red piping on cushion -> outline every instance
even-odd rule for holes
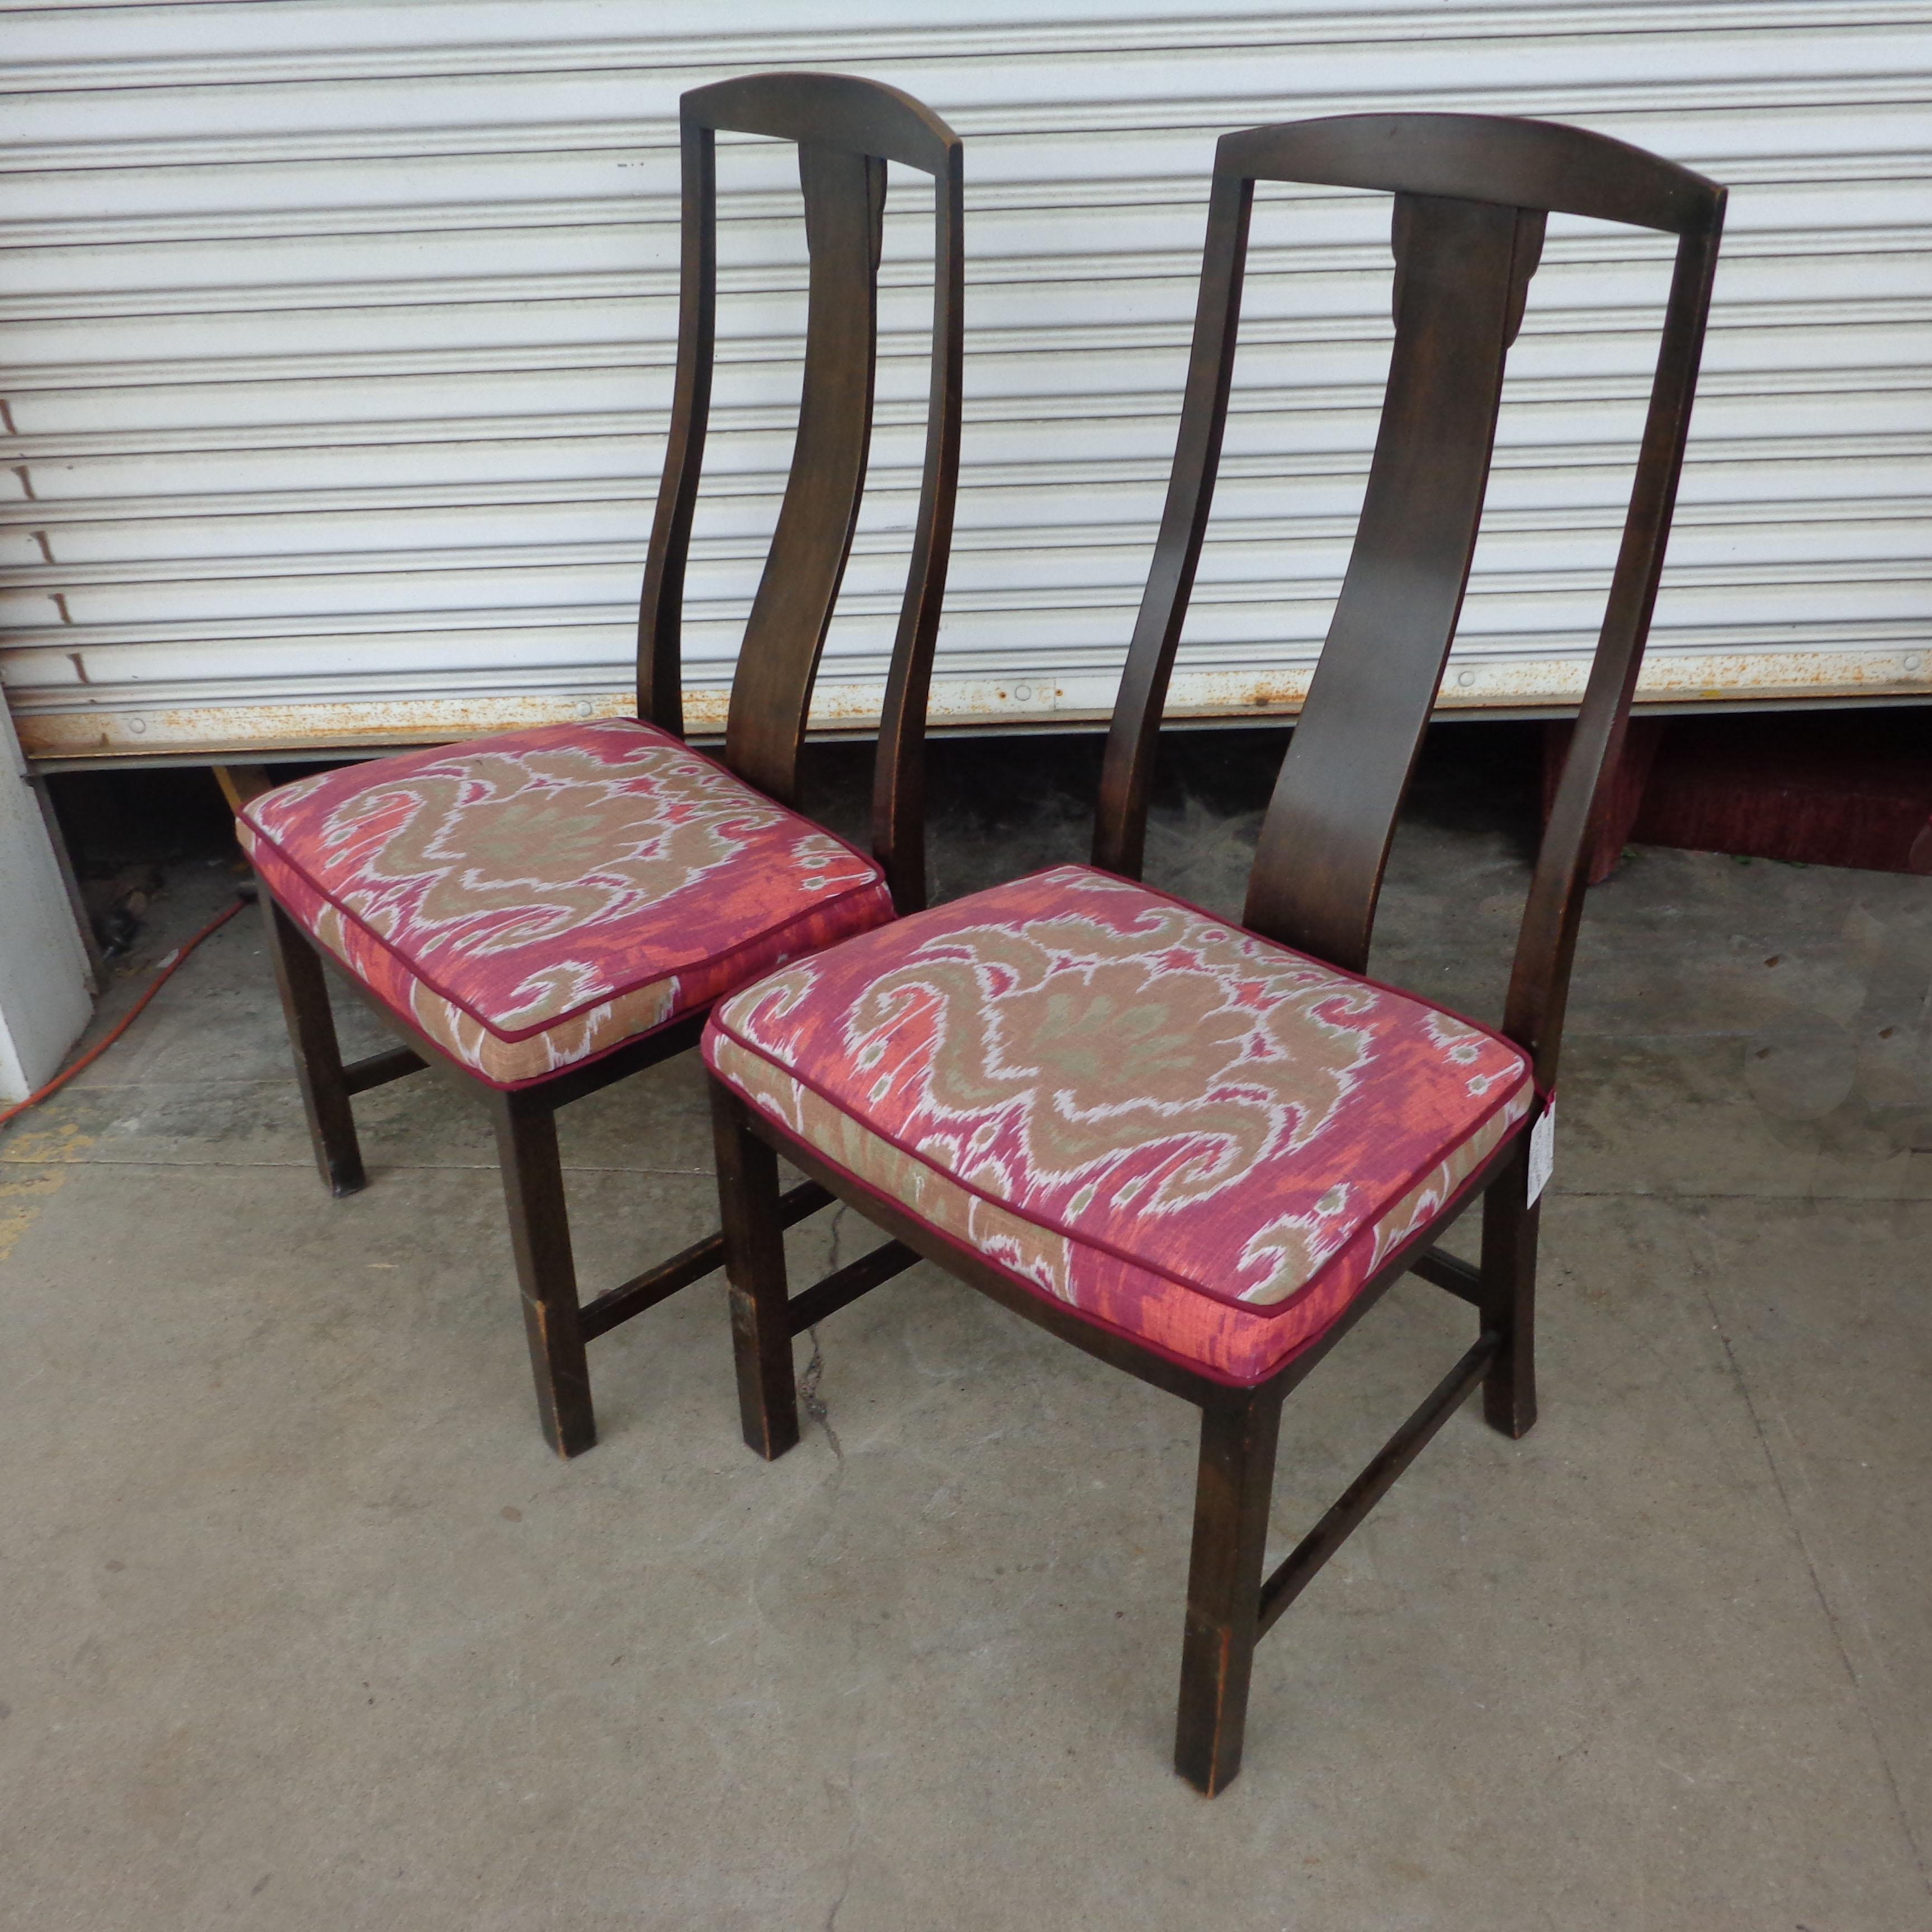
[[[1521,1091],[1526,1079],[1532,1088],[1532,1104],[1515,1130],[1519,1132],[1537,1117],[1534,1099],[1538,1096],[1528,1053],[1521,1046],[1479,1022],[1400,987],[1346,970],[1303,951],[1269,939],[1234,922],[1225,920],[1194,902],[1098,867],[1076,862],[1064,862],[986,890],[996,892],[1064,871],[1073,871],[1109,879],[1193,914],[1222,930],[1244,934],[1279,952],[1358,984],[1366,985],[1409,1004],[1444,1014],[1490,1040],[1518,1060],[1522,1076],[1429,1166],[1438,1164],[1478,1133],[1498,1112]],[[1050,1232],[1228,1306],[1253,1306],[1203,1286],[1160,1269],[1098,1238],[1080,1233],[994,1197],[938,1166],[890,1132],[862,1121],[868,1130],[903,1154],[992,1206],[1027,1219]],[[1328,1274],[1348,1258],[1375,1220],[1424,1178],[1426,1168],[1418,1168],[1396,1189],[1382,1197],[1374,1213],[1365,1217],[1358,1232],[1331,1256],[1291,1295],[1274,1307],[1277,1313],[1286,1312],[1322,1282]],[[843,1102],[740,1034],[714,1014],[712,1023],[748,1051],[808,1088],[840,1112],[859,1118]],[[927,909],[934,915],[950,910],[964,902],[956,902],[947,906]]]
[[[450,1049],[424,1032],[415,1016],[398,1006],[381,989],[357,975],[357,983],[368,996],[384,1008],[423,1052],[439,1059],[466,1078],[497,1091],[515,1091],[542,1085],[572,1074],[704,1011],[716,1000],[695,1003],[692,1006],[671,1014],[649,1028],[624,1036],[582,1058],[548,1069],[544,1072],[514,1081],[500,1081],[455,1055]],[[346,970],[352,970],[325,946],[324,950]],[[272,889],[268,889],[278,904],[282,902]],[[715,999],[728,997],[729,992],[720,992]]]
[[[808,1089],[831,1107],[932,1174],[989,1205],[1072,1241],[1225,1306],[1240,1307],[1259,1319],[1280,1318],[1323,1282],[1328,1273],[1349,1258],[1372,1228],[1375,1215],[1364,1216],[1354,1234],[1288,1297],[1269,1306],[1269,1314],[1262,1316],[1253,1305],[1158,1267],[1097,1237],[1078,1232],[990,1194],[935,1163],[893,1135],[860,1118],[851,1108],[805,1075],[773,1058],[771,1054],[736,1032],[715,1009],[707,1025],[787,1077]],[[1405,1180],[1381,1197],[1376,1212],[1379,1214],[1415,1186],[1430,1168],[1466,1144],[1526,1084],[1534,1086],[1526,1062],[1517,1082],[1478,1117],[1462,1136],[1436,1152],[1432,1160],[1412,1170]],[[1394,988],[1384,988],[1415,1004],[1424,1004]],[[1532,1107],[1516,1131],[1534,1116]]]
[[[722,764],[666,735],[666,741],[721,772],[793,823],[832,840],[870,872],[865,882],[813,903],[778,926],[762,929],[759,934],[722,955],[706,955],[658,972],[652,977],[632,981],[580,1003],[578,1006],[516,1032],[506,1031],[477,1011],[463,998],[433,979],[344,904],[283,847],[274,836],[244,810],[240,813],[256,837],[271,847],[277,858],[342,917],[363,932],[370,942],[394,958],[411,976],[500,1040],[513,1044],[544,1034],[598,1007],[644,989],[662,980],[734,956],[779,934],[858,892],[876,890],[884,884],[883,871],[875,862],[836,835],[756,790]],[[686,1009],[670,1017],[683,1018]],[[634,719],[602,722],[638,722]]]
[[[270,845],[274,859],[290,869],[302,883],[333,907],[344,920],[355,924],[374,945],[395,960],[406,974],[470,1018],[498,1040],[512,1044],[542,1035],[599,1006],[608,1004],[679,975],[722,963],[728,971],[733,960],[777,938],[832,905],[838,905],[861,892],[880,890],[884,885],[882,874],[862,886],[857,886],[816,902],[778,926],[766,928],[718,955],[705,956],[678,967],[668,968],[653,980],[639,980],[544,1022],[512,1034],[503,1031],[416,969],[400,952],[376,935],[366,923],[346,911],[265,834],[251,826],[262,842]],[[741,989],[735,986],[722,988],[710,999],[678,1009],[646,1032],[627,1035],[625,1042],[646,1036],[647,1034]],[[892,922],[887,901],[888,917],[869,927],[862,927],[842,937],[848,939]],[[615,1048],[604,1049],[571,1065],[586,1064]],[[380,990],[372,986],[368,989],[380,998]],[[512,1084],[519,1086],[532,1083],[521,1082]],[[554,1070],[559,1073],[568,1070],[560,1067]],[[771,970],[784,970],[775,964]]]
[[[1252,1377],[1239,1377],[1135,1331],[1052,1293],[995,1258],[974,1248],[914,1211],[907,1203],[884,1192],[784,1126],[754,1102],[749,1102],[764,1121],[774,1126],[780,1138],[810,1152],[814,1158],[845,1178],[856,1191],[926,1228],[944,1244],[992,1268],[1034,1298],[1224,1387],[1253,1388],[1277,1373],[1322,1338],[1353,1306],[1372,1275],[1337,1308],[1333,1317]],[[1431,1230],[1465,1203],[1482,1170],[1480,1166],[1448,1198],[1440,1214],[1402,1243],[1375,1272],[1378,1275],[1421,1247]],[[1299,1292],[1270,1316],[1262,1316],[1250,1305],[1204,1294],[1203,1298],[1236,1311],[1258,1324],[1264,1324],[1302,1298]],[[1528,1116],[1492,1153],[1499,1154],[1532,1117]],[[1202,1293],[1191,1285],[1162,1274],[1185,1292]],[[730,1085],[728,1077],[710,1068],[712,1077]],[[1130,1264],[1144,1269],[1145,1264],[1136,1261]]]

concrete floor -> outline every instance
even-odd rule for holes
[[[1932,884],[1647,849],[1592,897],[1579,966],[1546,1240],[1542,1424],[1518,1445],[1459,1415],[1262,1648],[1241,1779],[1210,1804],[1168,1770],[1191,1492],[1192,1411],[1087,1359],[922,1267],[802,1340],[816,1390],[806,1442],[768,1468],[739,1443],[719,1284],[708,1282],[593,1347],[602,1444],[572,1466],[550,1459],[535,1428],[494,1169],[477,1111],[426,1078],[362,1102],[371,1186],[337,1203],[316,1184],[253,919],[211,940],[110,1054],[0,1141],[0,1924],[24,1928],[407,1928],[406,1932],[1029,1927],[1888,1932],[1931,1924],[1931,1319]],[[1491,1016],[1526,868],[1520,743],[1464,728],[1426,776],[1384,902],[1379,973]],[[702,1084],[686,1063],[586,1102],[565,1124],[585,1278],[607,1283],[712,1222]],[[1288,1408],[1275,1518],[1285,1547],[1462,1346],[1465,1310],[1413,1281],[1396,1292]],[[935,850],[946,892],[1082,849],[1090,746],[946,751]],[[1150,877],[1233,909],[1273,754],[1258,736],[1182,742],[1154,834]],[[152,956],[221,900],[230,878],[214,858],[177,866],[143,946]],[[802,1258],[867,1239],[850,1221],[798,1234]]]

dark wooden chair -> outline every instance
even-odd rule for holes
[[[722,1264],[716,1234],[580,1306],[554,1123],[560,1107],[695,1045],[712,1000],[785,959],[923,904],[922,734],[953,520],[960,431],[963,280],[962,147],[956,135],[923,105],[889,86],[842,76],[784,73],[725,81],[682,97],[682,286],[674,412],[641,599],[637,718],[545,727],[347,768],[261,794],[242,806],[238,829],[261,879],[270,940],[318,1165],[338,1196],[364,1185],[351,1097],[430,1065],[481,1090],[494,1116],[542,1428],[566,1457],[595,1442],[585,1344]],[[722,763],[684,745],[679,620],[712,386],[716,315],[716,132],[720,128],[796,143],[811,259],[804,377],[795,455],[733,683]],[[852,541],[866,470],[874,396],[877,284],[888,160],[935,176],[935,289],[929,406],[922,491],[878,748],[870,860],[791,811],[812,685]],[[346,1066],[339,1052],[318,944],[404,1043]],[[795,1221],[830,1198],[814,1184],[788,1194],[780,1213]]]
[[[1532,1325],[1538,1220],[1534,1157],[1548,1114],[1580,910],[1580,854],[1624,728],[1658,586],[1689,418],[1725,197],[1710,182],[1611,139],[1533,120],[1404,114],[1353,116],[1230,134],[1219,143],[1190,377],[1167,505],[1106,752],[1094,867],[1060,866],[839,944],[719,1004],[708,1031],[743,1420],[751,1445],[771,1456],[796,1439],[791,1333],[922,1256],[1091,1354],[1199,1406],[1203,1419],[1176,1750],[1181,1774],[1211,1794],[1238,1770],[1253,1647],[1434,1432],[1480,1383],[1490,1424],[1516,1438],[1535,1420]],[[1678,237],[1675,274],[1625,532],[1576,734],[1532,880],[1499,1032],[1362,977],[1392,831],[1450,647],[1478,529],[1504,370],[1551,210],[1660,229]],[[1241,927],[1136,884],[1160,716],[1208,516],[1228,395],[1254,182],[1327,184],[1393,194],[1396,332],[1386,400],[1354,548],[1322,655],[1262,831]],[[1412,1269],[1477,1311],[1474,1344],[1292,1553],[1264,1579],[1264,1551],[1282,1400],[1397,1277]],[[788,1301],[775,1162],[779,1152],[894,1238],[834,1278]],[[1484,1203],[1480,1267],[1453,1258],[1438,1244],[1479,1196]]]

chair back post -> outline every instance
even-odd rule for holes
[[[684,734],[682,676],[681,622],[687,560],[708,424],[715,353],[716,268],[715,134],[712,128],[686,113],[680,116],[681,252],[679,333],[671,419],[640,598],[637,658],[637,716],[682,737]]]
[[[716,130],[790,140],[797,146],[810,260],[804,376],[796,439],[777,524],[744,633],[728,714],[724,762],[767,794],[792,805],[814,684],[854,539],[869,456],[877,348],[877,293],[888,161],[911,166],[935,177],[935,285],[933,368],[918,523],[889,676],[874,793],[874,844],[902,910],[923,901],[921,758],[930,673],[951,542],[958,463],[963,361],[963,165],[959,138],[928,109],[898,89],[851,76],[799,73],[753,75],[692,91],[681,100],[684,204],[679,356],[671,428],[640,612],[639,714],[682,731],[680,614],[703,450],[716,344]]]
[[[918,509],[906,585],[883,708],[875,765],[872,824],[873,850],[884,868],[896,907],[902,914],[922,909],[926,902],[924,747],[932,666],[946,585],[956,508],[962,416],[964,285],[963,152],[956,139],[945,150],[944,170],[935,176],[934,310],[927,435]]]
[[[1480,521],[1508,349],[1519,327],[1550,212],[1580,215],[1673,232],[1680,243],[1628,517],[1580,722],[1532,884],[1507,1003],[1504,1031],[1532,1054],[1545,1089],[1551,1081],[1580,909],[1581,854],[1624,730],[1655,598],[1682,460],[1724,214],[1724,190],[1700,176],[1614,139],[1551,123],[1469,115],[1354,115],[1229,134],[1219,144],[1190,370],[1168,502],[1109,737],[1094,851],[1096,865],[1136,876],[1142,862],[1154,746],[1209,512],[1228,400],[1252,183],[1259,179],[1378,190],[1394,195],[1396,339],[1374,458],[1343,586],[1262,830],[1243,922],[1253,930],[1355,971],[1364,969],[1393,832],[1452,644]]]
[[[1206,241],[1187,378],[1170,482],[1148,581],[1140,605],[1105,750],[1093,851],[1095,866],[1126,877],[1138,878],[1144,862],[1146,816],[1156,745],[1174,655],[1184,622],[1211,506],[1232,382],[1252,198],[1252,180],[1218,165],[1210,188]]]
[[[1538,1086],[1546,1094],[1556,1085],[1564,1014],[1583,904],[1584,850],[1610,805],[1609,783],[1619,757],[1658,592],[1687,441],[1724,221],[1726,192],[1716,188],[1706,224],[1680,236],[1643,440],[1615,574],[1586,688],[1532,876],[1507,997],[1503,1031],[1532,1055]]]

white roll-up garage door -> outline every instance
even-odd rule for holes
[[[1706,171],[1735,190],[1691,454],[1642,695],[1652,703],[1932,696],[1932,5],[1750,0],[1748,4],[1280,4],[1256,11],[1124,0],[954,0],[944,12],[905,0],[392,0],[341,4],[277,4],[0,8],[8,40],[4,331],[7,586],[0,672],[28,752],[44,760],[406,742],[627,707],[635,598],[668,401],[676,305],[676,98],[721,75],[783,64],[884,78],[928,100],[966,137],[969,252],[966,430],[958,532],[934,704],[940,724],[1092,719],[1109,708],[1171,459],[1214,140],[1230,128],[1360,109],[1456,109],[1543,115],[1614,133]],[[1320,640],[1358,506],[1390,339],[1386,203],[1283,189],[1262,195],[1224,478],[1172,708],[1225,717],[1292,710]],[[1575,701],[1619,521],[1664,280],[1665,242],[1556,224],[1511,368],[1486,534],[1444,702],[1517,712]],[[790,446],[803,279],[795,174],[768,143],[723,152],[722,369],[686,634],[697,720],[715,723]],[[873,488],[820,689],[828,728],[875,714],[915,489],[928,300],[929,190],[896,172],[890,195]]]

